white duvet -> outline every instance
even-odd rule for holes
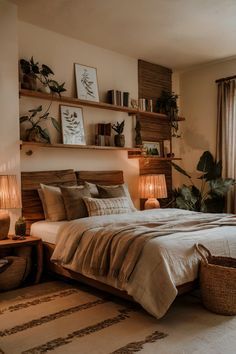
[[[139,211],[127,214],[112,215],[92,217],[76,220],[69,222],[68,232],[63,232],[63,226],[59,229],[56,244],[55,250],[52,256],[52,261],[56,262],[67,268],[72,270],[94,278],[100,281],[126,291],[150,313],[157,318],[161,318],[166,312],[177,295],[177,291],[176,287],[185,283],[192,281],[197,278],[199,261],[199,257],[195,249],[195,243],[203,243],[214,254],[236,257],[236,217],[222,214],[218,217],[226,217],[224,222],[219,226],[210,224],[216,215],[210,214],[195,213],[178,209],[154,209],[146,211]],[[99,229],[112,224],[117,223],[126,225],[136,222],[145,221],[145,222],[173,220],[187,221],[196,220],[198,217],[206,221],[204,228],[192,231],[180,231],[151,239],[145,245],[134,270],[128,282],[124,284],[113,278],[108,277],[94,276],[84,270],[83,265],[79,261],[82,250],[91,240]]]

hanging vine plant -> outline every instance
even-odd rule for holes
[[[157,99],[156,108],[158,113],[162,113],[167,115],[172,129],[172,137],[176,137],[177,138],[181,137],[181,135],[179,131],[179,127],[177,119],[178,119],[178,107],[177,100],[179,96],[173,92],[171,93],[167,91],[162,91],[162,92],[161,96]]]

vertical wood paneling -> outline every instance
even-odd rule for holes
[[[155,111],[156,102],[163,90],[171,92],[172,90],[171,78],[172,72],[169,68],[139,60],[138,63],[138,74],[139,94],[139,98],[152,99],[154,111]],[[171,138],[171,128],[169,122],[153,118],[145,117],[140,114],[139,118],[141,126],[141,135],[143,141],[157,141],[166,140]],[[141,158],[139,161],[140,175],[151,174],[165,174],[168,194],[168,198],[159,200],[162,206],[163,206],[169,202],[171,196],[172,186],[172,171],[170,161],[162,161],[155,159]],[[141,209],[143,208],[144,200],[141,200]]]

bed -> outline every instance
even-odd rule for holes
[[[66,170],[62,171],[22,172],[22,211],[31,230],[31,234],[43,238],[46,270],[67,277],[75,279],[109,292],[139,302],[146,310],[157,318],[161,318],[166,312],[177,295],[191,290],[196,284],[199,260],[194,247],[195,242],[201,242],[208,246],[214,253],[236,257],[236,222],[234,216],[195,213],[176,209],[166,209],[134,212],[125,214],[104,216],[94,216],[72,221],[48,222],[43,220],[44,216],[37,189],[41,183],[69,186],[77,184],[82,184],[86,181],[106,185],[118,185],[124,183],[122,171],[81,171]],[[102,245],[99,257],[103,261],[104,252],[107,248],[106,238],[110,231],[112,239],[119,229],[120,235],[113,272],[105,273],[106,262],[100,273],[95,273],[96,265],[91,272],[87,265],[88,256],[98,253],[100,245]],[[143,237],[144,232],[148,237],[148,242],[138,244]],[[122,243],[125,236],[132,247]],[[132,264],[132,268],[127,274],[127,269]],[[95,244],[95,234],[99,243]],[[126,246],[130,252],[124,252]],[[119,263],[119,276],[117,269]],[[91,251],[88,255],[87,249]]]

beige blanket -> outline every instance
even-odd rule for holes
[[[230,227],[236,232],[236,218],[233,216],[195,213],[177,210],[135,212],[130,214],[101,217],[95,217],[72,221],[62,227],[59,232],[57,245],[51,260],[59,263],[65,267],[94,278],[98,278],[105,282],[126,290],[137,299],[143,284],[137,285],[138,278],[143,278],[139,272],[145,270],[147,279],[153,271],[153,264],[150,264],[148,269],[149,260],[143,261],[144,248],[154,239],[156,248],[155,267],[159,265],[161,284],[156,284],[158,288],[163,288],[163,297],[168,299],[176,296],[176,286],[181,284],[177,274],[178,284],[173,284],[172,278],[175,274],[175,267],[182,275],[182,269],[188,262],[184,261],[180,262],[179,257],[178,245],[176,245],[176,265],[173,266],[175,259],[170,258],[167,250],[160,247],[165,239],[167,242],[185,235],[193,239],[192,244],[196,242],[196,235],[213,234],[215,229]],[[165,313],[170,303],[164,304],[163,309],[158,313],[145,304],[142,300],[138,299],[145,308],[159,318],[161,313]],[[182,283],[193,280],[184,275]],[[153,299],[148,299],[149,306]],[[139,269],[144,262],[143,269]],[[152,258],[152,250],[149,257]],[[194,261],[196,265],[196,254]],[[234,240],[236,245],[236,236]],[[161,303],[164,300],[160,298]]]

